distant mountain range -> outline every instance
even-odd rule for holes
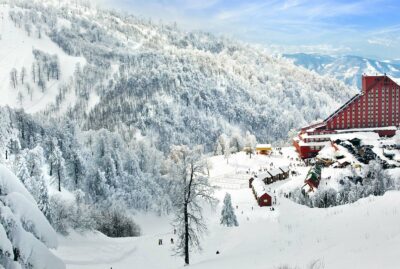
[[[385,73],[390,76],[396,78],[400,77],[400,60],[386,61],[382,61],[356,56],[349,55],[343,56],[334,56],[315,54],[295,53],[297,54],[283,54],[285,58],[293,60],[293,63],[297,65],[316,72],[321,75],[326,75],[340,80],[349,85],[361,88],[361,80],[360,78],[362,74],[372,75]]]

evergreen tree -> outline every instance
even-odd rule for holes
[[[226,193],[223,206],[221,213],[221,219],[220,223],[228,227],[237,226],[239,226],[232,204],[231,199],[231,195],[228,193]]]
[[[48,189],[45,183],[43,178],[40,178],[38,182],[38,197],[37,201],[38,207],[42,212],[45,217],[51,222],[51,210],[49,200]]]
[[[62,153],[58,145],[57,140],[55,137],[52,142],[52,151],[49,157],[50,165],[50,176],[53,176],[54,171],[55,172],[58,184],[58,191],[61,191],[61,184],[63,180],[65,177],[65,161],[62,155]]]

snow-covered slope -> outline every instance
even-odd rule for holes
[[[381,197],[371,197],[360,200],[354,204],[325,209],[313,209],[298,205],[282,197],[278,199],[279,205],[275,206],[275,211],[271,212],[268,208],[259,208],[250,189],[233,190],[229,189],[221,189],[217,195],[221,202],[226,192],[231,193],[233,206],[239,205],[236,211],[240,227],[229,228],[219,225],[221,205],[216,210],[207,212],[209,232],[203,239],[203,252],[193,254],[191,267],[200,269],[241,268],[264,269],[278,268],[284,265],[289,266],[284,268],[322,268],[326,269],[347,268],[358,268],[373,269],[380,268],[393,269],[398,268],[398,255],[397,251],[400,246],[400,226],[395,224],[400,221],[398,205],[400,201],[400,192],[389,192]],[[168,241],[174,237],[167,219],[156,217],[150,218],[146,217],[139,222],[144,227],[150,225],[154,227],[143,236],[138,238],[111,239],[103,236],[90,234],[84,235],[75,234],[67,238],[61,238],[60,249],[56,252],[66,263],[69,269],[80,269],[115,268],[126,269],[134,267],[139,268],[169,269],[184,268],[183,259],[172,255],[172,246]],[[157,244],[159,237],[165,241],[163,247]],[[315,267],[308,266],[316,262]],[[216,255],[218,249],[220,254]]]
[[[57,236],[47,220],[39,209],[34,199],[25,188],[15,175],[3,165],[0,165],[0,264],[8,268],[28,268],[61,269],[66,266],[51,252],[47,249],[57,247]]]
[[[334,56],[315,54],[295,53],[297,54],[285,54],[284,57],[292,60],[295,64],[316,72],[319,74],[324,75],[338,79],[350,86],[355,86],[361,89],[361,77],[364,73],[368,75],[382,74],[386,73],[388,75],[396,78],[400,77],[400,64],[395,62],[383,61],[375,60],[357,56],[345,55],[347,56]]]
[[[369,269],[382,268],[393,269],[398,268],[399,262],[397,251],[400,246],[400,214],[398,206],[400,202],[400,191],[389,191],[383,196],[363,198],[354,203],[328,208],[311,208],[297,204],[287,198],[283,195],[304,184],[304,180],[309,168],[304,166],[302,162],[296,159],[296,153],[292,147],[282,148],[282,155],[276,154],[270,156],[256,155],[251,158],[243,152],[231,155],[228,163],[223,155],[211,157],[210,182],[219,188],[216,194],[219,204],[216,210],[206,209],[208,232],[202,240],[203,251],[192,254],[190,267],[202,269],[239,268],[265,269],[286,268],[334,269],[339,268],[364,268]],[[69,269],[121,268],[127,269],[132,267],[162,269],[183,268],[183,258],[172,255],[174,245],[170,243],[170,238],[176,239],[170,224],[171,218],[166,216],[160,217],[149,214],[139,214],[135,218],[143,228],[143,236],[136,238],[110,239],[100,234],[73,234],[68,237],[60,237],[60,247],[57,253],[66,263]],[[272,212],[269,207],[259,208],[248,184],[249,175],[246,171],[256,172],[265,168],[278,167],[282,165],[290,165],[291,169],[297,171],[298,175],[268,185],[269,191],[277,199]],[[225,227],[220,224],[222,202],[226,192],[232,194],[232,202],[240,227]],[[319,187],[333,187],[338,176],[351,170],[324,168],[322,181]],[[396,168],[389,171],[399,180],[400,169]],[[158,246],[158,239],[163,239],[164,245]],[[237,184],[244,179],[245,185]]]
[[[19,27],[12,21],[9,15],[10,9],[8,5],[0,4],[1,9],[0,14],[2,18],[0,21],[0,68],[0,82],[0,105],[8,105],[15,108],[24,108],[27,112],[32,113],[45,110],[47,106],[53,103],[59,91],[60,85],[69,84],[77,63],[84,64],[86,59],[79,57],[70,56],[65,53],[43,33],[39,39],[38,29],[33,26],[27,26],[31,30],[27,30],[26,26]],[[35,61],[33,53],[33,49],[43,51],[49,54],[58,56],[61,72],[59,81],[52,79],[47,82],[46,89],[43,91],[33,82],[32,65]],[[18,82],[16,88],[11,85],[10,78],[10,73],[13,68],[16,68]],[[23,84],[21,81],[21,76],[22,68],[25,68],[26,72]],[[21,11],[19,8],[12,8],[11,10],[15,12]],[[18,98],[20,93],[23,98]],[[27,24],[30,22],[22,22]]]
[[[204,33],[186,33],[170,25],[159,25],[131,16],[80,5],[79,1],[36,1],[19,1],[16,6],[3,5],[3,30],[0,50],[7,60],[2,63],[2,69],[7,70],[2,75],[0,96],[3,103],[18,107],[18,90],[13,89],[10,80],[10,70],[15,67],[18,72],[25,65],[28,80],[32,80],[32,47],[48,54],[47,58],[57,55],[60,63],[61,79],[44,79],[47,84],[43,94],[38,88],[30,102],[27,91],[19,90],[25,95],[21,105],[28,111],[54,116],[67,114],[89,129],[109,128],[114,129],[126,125],[151,138],[160,149],[166,152],[171,144],[205,144],[207,150],[211,150],[216,139],[223,132],[228,133],[250,131],[260,138],[276,141],[285,141],[289,130],[299,127],[329,114],[355,91],[336,80],[323,77],[298,67],[287,61],[269,55],[264,49]],[[30,25],[31,37],[25,28],[26,24]],[[42,38],[38,40],[38,29],[41,29]],[[79,61],[81,68],[74,68]],[[74,79],[68,79],[73,72]]]

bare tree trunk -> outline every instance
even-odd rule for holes
[[[61,180],[60,173],[60,169],[57,170],[58,180],[58,191],[61,192]]]
[[[184,216],[185,234],[185,244],[184,248],[185,258],[185,264],[188,265],[189,265],[189,231],[188,214],[188,206],[186,202],[185,201],[184,210]]]

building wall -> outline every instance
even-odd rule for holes
[[[363,85],[362,94],[336,115],[328,120],[327,122],[326,128],[330,130],[337,129],[364,128],[394,126],[400,126],[400,101],[399,97],[400,93],[400,86],[386,76],[380,76],[378,77],[363,77]]]
[[[271,206],[272,204],[272,197],[265,193],[266,194],[264,194],[260,197],[258,198],[258,202],[259,206]]]

